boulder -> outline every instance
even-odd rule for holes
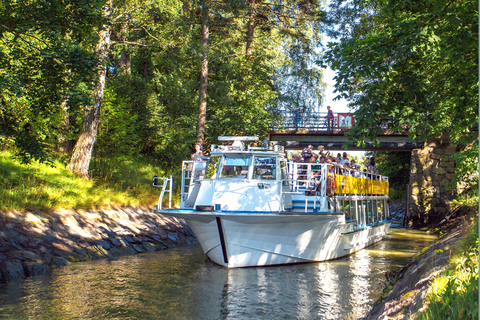
[[[9,281],[18,278],[24,278],[26,275],[21,261],[16,259],[14,260],[7,260],[0,264],[0,272],[2,276],[5,281]]]

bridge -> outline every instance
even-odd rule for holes
[[[349,143],[349,150],[387,151],[410,152],[411,156],[410,165],[410,180],[407,191],[407,215],[412,225],[421,225],[434,220],[452,209],[449,200],[453,199],[457,189],[450,190],[445,186],[454,179],[455,163],[453,156],[457,150],[457,146],[451,144],[449,139],[445,137],[434,139],[425,143],[412,141],[406,134],[394,134],[387,130],[388,119],[382,126],[384,130],[382,135],[378,136],[380,146],[374,146],[371,141],[367,141],[365,147],[358,147],[346,138],[345,133],[355,125],[355,119],[352,113],[334,113],[334,121],[329,124],[326,118],[327,113],[306,113],[300,117],[295,114],[285,117],[281,125],[269,131],[269,140],[274,144],[282,145],[286,149],[300,150],[311,144],[315,147],[322,145],[331,150],[341,150],[344,143]]]
[[[353,142],[348,140],[345,133],[355,125],[355,119],[352,113],[334,113],[334,119],[329,124],[326,118],[327,113],[316,112],[312,112],[301,116],[294,114],[286,116],[280,126],[273,128],[269,133],[269,140],[275,144],[282,145],[285,149],[294,150],[300,150],[310,145],[323,145],[327,149],[341,150],[346,142],[349,146],[348,150],[385,151],[409,151],[424,147],[424,142],[417,142],[412,140],[405,134],[394,134],[384,129],[383,134],[377,137],[380,143],[377,147],[370,141],[366,141],[365,147],[359,147]],[[381,126],[385,129],[388,127],[386,122]]]

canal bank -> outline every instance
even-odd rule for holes
[[[196,243],[197,241],[192,231],[184,222],[177,219],[154,214],[150,208],[145,207],[127,208],[113,207],[96,210],[57,210],[48,212],[32,211],[19,212],[15,211],[0,214],[0,282],[7,282],[13,279],[39,275],[47,271],[51,268],[60,267],[74,262],[92,260],[166,249],[179,245]]]
[[[147,208],[110,208],[86,212],[79,210],[61,210],[49,213],[31,212],[22,213],[14,212],[3,214],[0,223],[0,270],[3,282],[18,278],[42,274],[59,266],[72,265],[58,270],[67,269],[79,264],[71,264],[71,262],[102,259],[112,257],[135,254],[140,252],[162,250],[172,247],[197,242],[189,228],[180,221],[165,217],[155,215]],[[387,287],[381,300],[373,308],[365,319],[406,319],[421,307],[432,278],[440,273],[445,267],[451,250],[461,238],[468,225],[468,219],[464,217],[451,217],[443,223],[448,225],[447,234],[429,248],[424,250],[421,256],[397,273],[395,283],[382,282],[376,286],[381,293],[382,288]],[[401,219],[402,205],[398,203],[391,203],[391,210],[398,213],[397,219]],[[376,299],[376,296],[362,312],[351,319],[367,314]],[[363,264],[355,261],[347,269],[363,274],[362,270],[354,270]],[[296,268],[309,268],[309,264],[281,269],[296,273]],[[319,270],[328,269],[331,264],[312,264]],[[260,268],[258,272],[269,272],[278,268]],[[200,264],[204,262],[204,254],[199,254]],[[365,250],[354,256],[364,255],[369,250]],[[415,251],[420,252],[421,248],[428,246],[428,242]],[[331,284],[334,288],[338,283],[332,280]],[[238,270],[231,273],[242,273],[247,271]],[[350,289],[339,289],[339,294]],[[383,248],[373,252],[385,252]],[[359,280],[355,274],[352,281]],[[172,276],[184,268],[180,267]],[[340,277],[334,273],[332,279]],[[390,272],[387,278],[391,278]]]
[[[442,230],[445,234],[436,241],[430,246],[421,251],[416,259],[403,268],[392,277],[390,283],[384,290],[382,297],[378,300],[370,311],[362,320],[375,320],[379,319],[400,320],[415,319],[418,312],[424,310],[428,305],[426,301],[427,294],[432,285],[432,281],[446,271],[450,259],[461,242],[474,225],[478,214],[478,210],[470,210],[466,208],[463,210],[459,210],[447,216],[433,227]],[[469,304],[464,304],[465,311],[465,318],[479,318],[473,316]],[[478,300],[478,290],[475,294],[477,295],[476,300]]]

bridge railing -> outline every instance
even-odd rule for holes
[[[320,131],[348,131],[355,123],[355,119],[352,113],[334,113],[334,118],[332,122],[327,121],[327,112],[311,112],[300,115],[296,113],[287,114],[283,119],[283,120],[278,126],[273,128],[275,130],[297,130]]]

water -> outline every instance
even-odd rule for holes
[[[353,319],[365,315],[380,295],[386,284],[386,274],[407,264],[418,251],[427,246],[435,238],[420,232],[393,230],[384,241],[348,257],[328,262],[271,267],[228,269],[217,266],[206,258],[198,244],[158,252],[142,254],[115,259],[72,264],[43,276],[22,280],[0,285],[0,319]]]

